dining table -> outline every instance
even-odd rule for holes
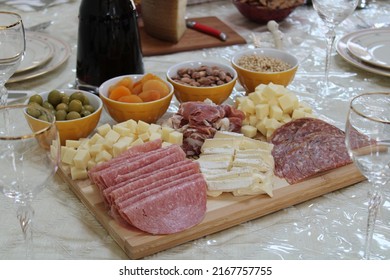
[[[362,181],[238,224],[170,247],[143,257],[144,260],[343,260],[357,260],[363,257],[365,232],[367,219],[368,193],[370,185],[366,180]],[[390,91],[390,70],[369,65],[353,57],[345,48],[347,36],[364,30],[390,28],[390,0],[371,0],[366,7],[357,9],[336,28],[336,39],[332,53],[329,74],[329,82],[332,90],[321,101],[322,107],[317,107],[320,88],[319,83],[324,80],[326,47],[326,26],[310,4],[299,5],[287,18],[277,23],[282,36],[282,48],[298,57],[299,65],[294,80],[286,87],[298,96],[299,100],[307,103],[320,118],[344,130],[350,99],[360,93]],[[129,256],[75,194],[64,179],[58,173],[34,199],[33,241],[34,258],[44,260],[128,260]],[[6,84],[8,90],[25,92],[29,94],[58,89],[75,88],[78,29],[78,14],[81,0],[45,1],[20,1],[6,0],[0,2],[0,9],[20,13],[26,29],[26,35],[33,34],[44,39],[48,39],[56,43],[53,53],[56,63],[33,77],[16,75]],[[143,56],[145,72],[151,72],[165,79],[167,69],[174,64],[190,60],[202,60],[213,61],[230,65],[232,56],[242,49],[263,47],[276,48],[274,38],[266,23],[259,23],[249,20],[238,11],[231,0],[187,1],[186,18],[215,17],[245,40],[236,44],[224,44]],[[14,202],[1,194],[0,199],[0,259],[7,260],[25,259],[24,240],[16,214]],[[384,201],[379,212],[371,249],[373,259],[383,260],[390,259],[390,185],[384,191]],[[246,93],[238,81],[226,104],[234,104],[234,99]],[[178,102],[174,97],[166,114],[172,114],[177,110]],[[115,123],[104,110],[99,123]],[[46,22],[50,22],[40,30],[32,31],[28,28]],[[11,99],[10,103],[23,102],[28,96],[23,99]]]

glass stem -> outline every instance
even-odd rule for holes
[[[368,194],[369,198],[368,211],[367,226],[365,240],[364,254],[363,258],[367,260],[370,259],[371,244],[372,242],[375,225],[380,207],[382,203],[382,194],[381,190],[377,187],[374,187]]]
[[[34,211],[30,204],[30,202],[18,202],[17,217],[19,220],[20,224],[24,237],[26,248],[26,258],[28,259],[32,259],[33,253],[33,239],[32,222],[34,214]]]
[[[4,106],[7,105],[8,93],[8,92],[5,86],[3,85],[5,84],[0,83],[0,106]]]
[[[325,82],[326,96],[328,95],[329,81],[329,74],[331,63],[331,57],[333,49],[333,45],[335,40],[336,34],[334,30],[334,28],[329,28],[329,29],[326,34],[326,38],[327,44],[326,52],[325,71]]]

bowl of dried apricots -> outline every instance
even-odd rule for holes
[[[150,123],[154,123],[165,114],[171,102],[173,95],[173,86],[153,73],[147,73],[143,75],[125,75],[113,78],[104,82],[99,88],[99,96],[101,97],[105,109],[112,118],[117,122],[122,122],[131,119],[138,121],[141,120]]]

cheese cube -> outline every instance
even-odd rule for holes
[[[255,126],[249,125],[244,125],[243,127],[242,125],[241,131],[244,135],[245,136],[251,138],[255,137],[257,133],[257,128]]]
[[[168,142],[174,144],[182,145],[183,143],[183,134],[180,132],[176,131],[172,131],[169,135]]]
[[[129,146],[128,144],[123,141],[122,142],[118,141],[118,142],[113,144],[112,151],[113,156],[116,157],[123,153],[125,151],[126,151]]]
[[[66,140],[65,142],[65,146],[68,147],[72,147],[77,149],[80,145],[82,143],[78,140]]]
[[[149,139],[149,141],[152,141],[158,139],[162,139],[162,137],[161,132],[151,132]]]
[[[252,115],[250,116],[249,117],[249,125],[251,126],[255,126],[258,120],[259,119],[255,116],[257,115]]]
[[[141,138],[137,138],[136,140],[132,142],[130,146],[132,147],[133,146],[139,145],[144,143],[144,142]]]
[[[61,161],[66,164],[71,165],[73,165],[73,159],[77,152],[74,148],[64,147],[65,146],[61,147]]]
[[[297,119],[305,117],[305,113],[304,110],[303,110],[299,108],[300,109],[295,109],[292,114],[292,119]]]
[[[100,140],[104,140],[104,137],[98,133],[95,133],[90,139],[90,141],[89,139],[90,144],[94,144],[98,142]]]
[[[111,159],[112,159],[112,155],[108,152],[105,150],[102,151],[96,155],[95,160],[97,163],[100,162],[105,162]]]
[[[150,124],[149,126],[149,124],[141,120],[139,122],[138,120],[137,129],[137,133],[140,134],[147,132],[149,129]]]
[[[102,136],[104,136],[111,130],[111,126],[107,123],[105,124],[100,126],[96,129],[98,133]]]
[[[283,124],[281,123],[277,120],[273,118],[269,118],[271,119],[268,119],[265,123],[266,128],[269,130],[272,129],[270,130],[275,130],[281,126]]]
[[[89,151],[87,150],[81,149],[83,150],[78,149],[73,159],[74,165],[76,167],[80,169],[86,169],[87,167],[88,162],[91,158]]]
[[[259,132],[263,135],[265,136],[267,132],[267,129],[265,125],[265,121],[263,120],[267,120],[265,119],[262,120],[264,121],[259,121],[256,125],[256,127]]]
[[[144,141],[142,142],[146,142],[148,141],[150,136],[149,131],[145,131],[147,132],[140,133],[138,136],[138,138],[142,139]]]
[[[113,130],[109,130],[111,131],[108,131],[104,137],[106,141],[113,144],[114,143],[119,139],[121,135],[117,132]]]
[[[94,157],[99,153],[104,150],[104,148],[103,144],[99,143],[98,144],[94,144],[90,146],[89,152],[92,157]]]
[[[280,106],[284,113],[290,114],[292,113],[294,109],[296,109],[298,104],[298,100],[296,96],[292,94],[286,94],[278,98],[278,101]]]
[[[282,120],[283,112],[281,108],[277,105],[272,105],[271,107],[270,105],[270,110],[269,115],[271,119],[274,119],[278,121]]]
[[[130,129],[131,133],[133,133],[133,134],[137,133],[137,127],[138,125],[136,121],[132,119],[128,120],[122,123],[129,129]]]
[[[153,124],[150,124],[149,128],[149,132],[151,133],[156,132],[160,132],[161,130],[161,125],[156,124],[152,123]]]
[[[128,136],[132,134],[131,130],[129,128],[119,125],[114,125],[112,129],[116,132],[121,136]]]
[[[269,114],[269,105],[267,104],[257,104],[255,107],[255,112],[257,119],[262,119],[266,118]]]
[[[239,105],[240,110],[241,110],[246,113],[253,114],[255,114],[255,105],[253,101],[251,99],[247,98]]]
[[[88,178],[88,174],[86,169],[74,167],[71,167],[71,177],[73,180],[77,180],[86,179]]]
[[[174,129],[170,127],[166,126],[163,126],[162,129],[161,134],[162,132],[162,140],[168,142],[169,142],[169,134],[174,131]]]

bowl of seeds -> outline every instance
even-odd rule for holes
[[[270,83],[282,85],[286,87],[291,83],[295,76],[298,66],[298,59],[293,55],[283,50],[268,48],[257,48],[255,49],[246,49],[236,52],[231,59],[231,63],[238,75],[239,82],[245,90],[247,94],[253,92],[256,87],[261,84],[268,84]]]

